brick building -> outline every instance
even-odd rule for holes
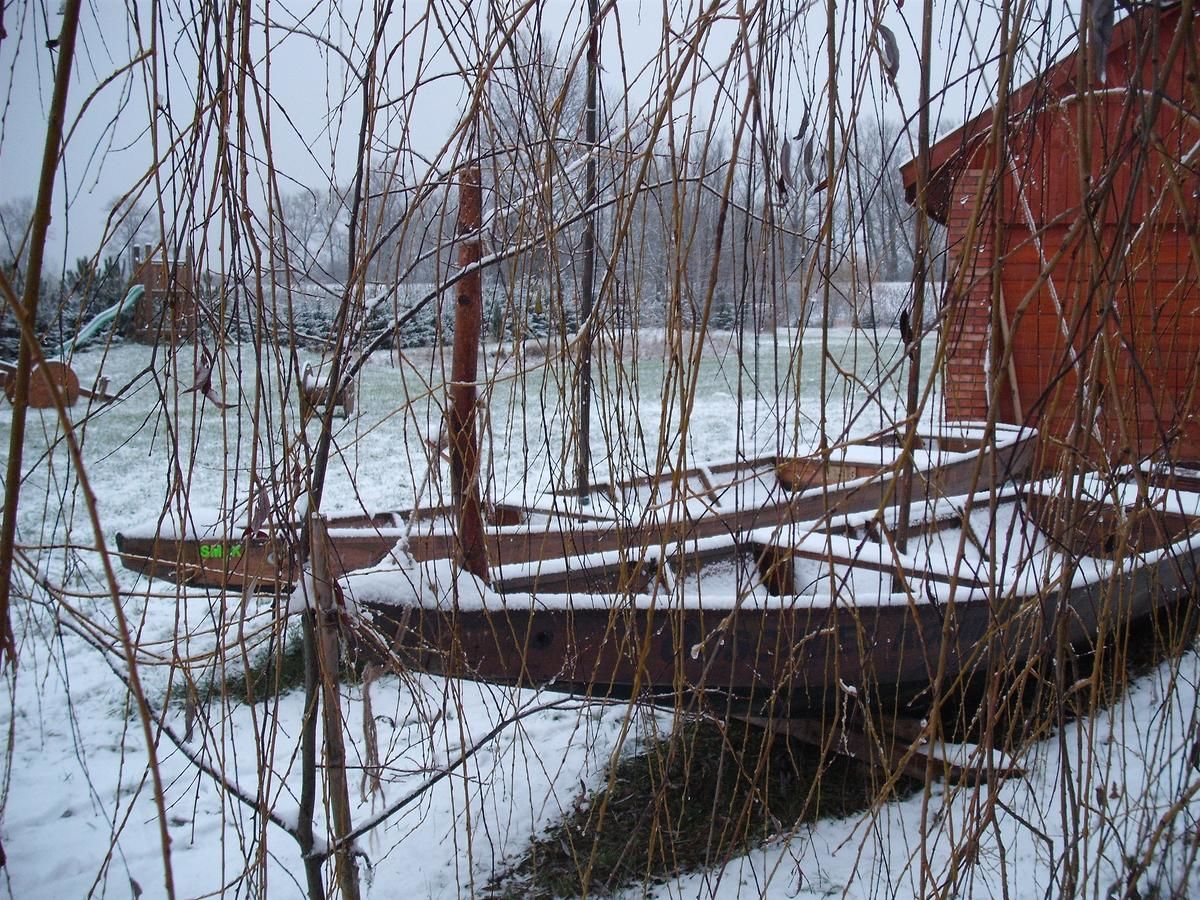
[[[948,229],[949,275],[943,308],[947,350],[945,403],[947,417],[1031,424],[1041,430],[1046,464],[1071,456],[1086,465],[1165,455],[1186,460],[1200,460],[1200,152],[1200,9],[1183,16],[1180,4],[1146,5],[1116,25],[1105,60],[1084,46],[932,146],[924,207]],[[917,160],[901,168],[909,202],[917,203]]]

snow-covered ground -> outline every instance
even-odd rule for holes
[[[296,625],[275,621],[269,599],[189,593],[116,567],[117,603],[109,589],[98,540],[111,550],[120,529],[178,518],[186,507],[234,508],[248,496],[249,474],[286,473],[303,449],[292,403],[280,405],[280,363],[255,359],[249,346],[226,348],[216,387],[234,405],[223,413],[191,392],[194,360],[125,344],[106,354],[90,349],[74,361],[86,384],[101,368],[123,399],[91,414],[83,401],[70,412],[102,529],[95,535],[54,414],[30,413],[12,613],[19,641],[19,667],[8,672],[0,723],[7,737],[0,836],[7,859],[0,885],[11,897],[164,896],[169,871],[177,896],[302,896],[305,880],[298,844],[260,809],[287,825],[299,809],[301,695],[295,691],[251,705],[225,697],[190,705],[183,681],[205,687],[215,671],[237,672]],[[864,815],[784,830],[764,847],[723,867],[629,892],[682,897],[973,896],[1165,896],[1184,892],[1197,849],[1200,776],[1196,654],[1189,653],[1146,674],[1110,709],[1056,729],[1016,761],[1027,773],[988,789],[937,784],[907,799],[882,804]],[[364,895],[452,897],[480,893],[498,867],[602,780],[608,761],[671,725],[669,714],[407,673],[342,687],[353,819],[357,826],[403,802],[402,808],[361,839]],[[814,437],[820,420],[819,336],[805,340],[801,378],[789,377],[792,348],[783,340],[738,359],[724,347],[709,346],[697,385],[687,383],[666,342],[635,368],[600,360],[594,452],[600,467],[636,471],[662,443],[692,461],[792,447]],[[427,451],[420,438],[438,433],[442,379],[428,353],[413,352],[415,371],[372,362],[361,377],[360,415],[340,424],[323,507],[331,512],[404,506],[424,480]],[[573,403],[563,399],[561,367],[521,372],[496,360],[488,364],[495,388],[485,420],[490,494],[508,494],[527,481],[541,488],[572,470],[563,435]],[[893,366],[901,355],[890,336],[877,348],[861,333],[840,332],[838,357],[861,381],[829,379],[825,407],[833,433],[871,431],[894,407],[897,386],[878,377],[878,359]],[[128,632],[144,710],[131,690],[122,630]],[[7,447],[11,412],[0,408],[0,446]],[[880,405],[860,400],[882,383]]]

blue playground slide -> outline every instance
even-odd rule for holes
[[[131,312],[146,290],[142,284],[133,285],[123,298],[115,304],[102,311],[82,327],[73,339],[56,347],[46,348],[44,354],[47,359],[64,359],[76,350],[80,350],[102,333],[108,326],[120,317],[126,316]]]

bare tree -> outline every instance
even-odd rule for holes
[[[151,239],[158,230],[158,221],[156,215],[156,209],[132,193],[113,199],[110,205],[110,213],[108,219],[108,228],[111,238],[105,247],[106,252],[119,258],[124,256],[134,246]]]
[[[20,268],[29,251],[27,244],[29,229],[33,213],[33,199],[29,196],[0,202],[0,234],[2,234],[4,263]]]

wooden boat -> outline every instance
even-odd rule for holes
[[[948,690],[985,671],[1018,671],[1022,663],[1061,644],[1085,652],[1130,623],[1191,590],[1200,562],[1200,494],[1152,487],[1140,502],[1133,483],[1106,488],[1091,478],[1088,491],[1063,500],[1052,483],[918,503],[904,531],[894,511],[831,516],[817,522],[792,522],[740,536],[697,538],[548,565],[504,567],[490,587],[446,562],[352,575],[343,582],[348,596],[372,615],[378,639],[410,667],[447,675],[596,696],[631,698],[676,708],[771,720],[827,716],[863,702],[912,713],[929,703],[934,682]]]
[[[884,433],[834,447],[828,455],[767,456],[594,485],[586,506],[570,491],[551,492],[530,503],[497,503],[487,509],[485,540],[491,567],[568,557],[577,557],[675,541],[742,534],[758,528],[818,517],[832,511],[876,510],[894,492],[902,455],[901,440],[895,433]],[[125,567],[152,576],[200,588],[282,591],[293,586],[300,568],[295,546],[301,528],[294,522],[241,533],[218,513],[192,513],[195,526],[181,531],[163,528],[119,532],[116,544]],[[990,438],[980,425],[956,424],[918,434],[913,456],[918,491],[936,496],[956,494],[1002,479],[1022,476],[1032,456],[1033,431],[1001,425]],[[435,508],[335,517],[328,520],[334,575],[378,565],[400,551],[419,561],[452,557],[458,550],[453,508]]]
[[[854,511],[849,496],[834,510],[793,500],[774,523],[750,518],[722,531],[690,529],[682,513],[657,531],[637,531],[615,545],[565,545],[560,560],[482,567],[461,559],[348,576],[345,589],[376,616],[383,642],[413,666],[457,676],[647,701],[771,721],[835,712],[868,698],[914,707],[976,673],[1008,671],[1039,654],[1088,648],[1194,588],[1200,542],[1196,472],[1108,483],[1097,479],[969,492],[1003,484],[1003,476],[964,487],[957,503],[915,488],[916,506],[899,505],[894,480]],[[1111,466],[1154,454],[1195,458],[1195,356],[1188,310],[1194,303],[1178,260],[1195,261],[1185,238],[1193,206],[1180,207],[1177,163],[1195,152],[1195,133],[1175,117],[1190,108],[1185,66],[1158,71],[1192,20],[1173,10],[1129,18],[1115,31],[1112,57],[1090,57],[1109,85],[1096,100],[1095,146],[1117,146],[1131,127],[1155,134],[1154,159],[1080,152],[1077,120],[1062,109],[1091,95],[1079,82],[1080,59],[1065,59],[905,167],[910,198],[949,227],[952,265],[942,309],[946,411],[951,415],[1035,423],[1048,433],[1041,464]],[[925,258],[917,256],[912,307],[900,321],[909,362],[908,412],[917,410],[921,343],[903,334],[910,323],[924,324]],[[1029,165],[1020,172],[991,150],[994,130],[1021,117],[1013,152]],[[1133,216],[1122,192],[1139,181],[1174,186]],[[1171,100],[1163,117],[1146,101],[1145,84]],[[1064,168],[1092,179],[1051,177]]]

